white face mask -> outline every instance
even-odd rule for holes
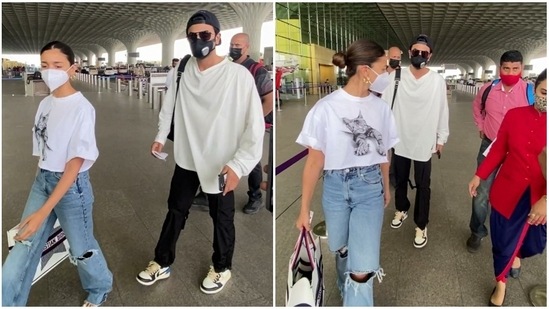
[[[385,72],[381,74],[379,74],[372,69],[370,68],[377,76],[377,77],[374,81],[370,86],[369,89],[378,93],[382,94],[386,88],[390,83],[390,80],[388,72]]]
[[[50,92],[52,92],[56,89],[65,84],[69,79],[69,77],[67,73],[69,69],[73,66],[71,65],[68,70],[65,71],[57,69],[46,69],[41,71],[42,77],[43,80],[50,90]]]

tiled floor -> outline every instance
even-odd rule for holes
[[[95,195],[95,224],[96,234],[115,277],[114,289],[105,305],[110,306],[271,306],[273,297],[272,215],[263,208],[260,213],[250,216],[237,211],[237,246],[234,259],[233,278],[222,293],[211,296],[202,294],[198,288],[210,262],[212,228],[208,214],[199,210],[193,211],[178,244],[178,254],[171,278],[149,287],[140,286],[133,277],[150,261],[165,214],[167,194],[174,163],[171,155],[166,163],[152,158],[148,151],[156,130],[158,110],[151,110],[146,100],[104,90],[98,94],[96,87],[77,82],[77,86],[94,105],[97,113],[97,135],[100,157],[91,172]],[[465,188],[474,171],[479,139],[470,114],[471,95],[455,93],[450,102],[450,138],[441,159],[433,160],[432,185],[432,203],[429,230],[429,244],[423,249],[415,249],[412,244],[414,225],[412,220],[407,220],[401,229],[393,230],[388,226],[394,212],[394,203],[385,210],[381,257],[382,265],[387,275],[381,284],[375,283],[375,304],[379,306],[485,306],[493,285],[490,239],[485,239],[479,253],[471,254],[465,250],[465,241],[469,235],[470,199]],[[4,231],[18,223],[35,172],[36,160],[31,154],[30,128],[40,98],[24,97],[22,81],[3,81],[2,113],[3,163],[2,227]],[[298,233],[294,226],[300,203],[301,176],[304,159],[277,176],[276,186],[276,287],[275,304],[283,307],[287,275],[287,264]],[[74,267],[66,261],[33,286],[28,304],[32,306],[78,306],[85,297]],[[315,101],[315,97],[308,97],[308,107],[301,101],[288,101],[277,114],[276,151],[276,166],[303,150],[295,141],[306,114]],[[529,306],[528,292],[535,284],[546,283],[546,253],[524,261],[520,279],[509,279],[506,304],[512,306]],[[341,299],[335,288],[334,256],[328,251],[326,241],[323,245],[327,306],[341,306]],[[318,188],[314,198],[315,224],[323,220]],[[244,182],[237,191],[237,205],[245,203],[247,196]],[[1,251],[4,260],[8,250]],[[5,235],[2,240],[2,250],[5,245]],[[171,154],[171,146],[167,146],[167,152]],[[266,154],[268,138],[264,146]]]
[[[413,248],[414,228],[413,216],[409,218],[399,230],[392,229],[389,225],[395,210],[393,202],[385,210],[384,223],[382,233],[381,264],[386,274],[383,281],[374,285],[375,306],[486,306],[494,284],[490,239],[484,239],[480,251],[473,255],[466,250],[465,242],[470,233],[468,225],[471,212],[471,202],[466,188],[475,171],[477,153],[480,142],[471,114],[472,96],[457,92],[449,99],[450,117],[450,136],[441,159],[433,159],[430,222],[428,226],[429,241],[424,249]],[[301,176],[305,159],[302,160],[276,177],[276,306],[284,306],[288,261],[298,234],[295,224],[300,205]],[[276,152],[276,165],[280,164],[304,149],[294,142],[301,129],[304,118],[318,97],[310,95],[307,99],[308,106],[304,106],[304,101],[287,101],[277,113]],[[546,282],[546,253],[524,260],[520,279],[508,279],[506,306],[529,306],[528,293],[533,286]],[[327,250],[327,241],[323,241],[326,306],[341,306],[342,301],[335,285],[335,268],[333,255]],[[315,212],[313,226],[323,220],[320,196],[321,181],[317,186],[312,208]],[[413,202],[414,192],[409,190],[409,196]]]
[[[95,233],[114,277],[114,288],[105,306],[273,306],[273,215],[265,209],[254,215],[246,215],[240,210],[247,199],[247,178],[242,180],[236,192],[237,211],[235,217],[237,239],[233,263],[232,278],[223,291],[215,295],[206,295],[199,291],[199,285],[206,274],[211,260],[212,224],[208,213],[197,209],[192,209],[188,222],[179,239],[176,259],[172,267],[172,277],[148,287],[142,286],[135,279],[136,274],[143,269],[153,257],[154,250],[167,209],[168,190],[174,166],[171,142],[167,144],[166,151],[170,154],[166,163],[154,158],[148,153],[157,130],[158,111],[150,108],[146,99],[139,100],[136,95],[131,97],[108,90],[97,91],[97,86],[76,82],[76,86],[92,103],[96,110],[96,135],[100,156],[90,172],[95,196],[94,213]],[[2,88],[2,190],[2,230],[6,231],[18,223],[35,175],[37,158],[32,157],[31,128],[40,97],[24,97],[23,81],[2,81]],[[33,286],[28,303],[31,306],[80,306],[86,295],[80,285],[76,269],[66,260]],[[2,260],[7,256],[5,236],[2,236]],[[264,145],[264,163],[267,159],[268,138],[266,134]]]

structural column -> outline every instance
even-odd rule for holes
[[[133,53],[136,53],[137,45],[135,42],[132,42],[128,44],[125,44],[127,48],[127,61],[128,65],[132,65],[131,64],[135,65],[137,62],[137,57],[131,56],[129,56]]]
[[[162,66],[170,66],[171,64],[171,59],[174,58],[174,47],[175,41],[180,31],[175,31],[170,34],[164,34],[160,35],[160,37],[162,44],[162,63],[161,61]]]
[[[94,53],[90,51],[88,53],[88,66],[96,65],[96,62],[92,62],[93,60]],[[97,58],[96,56],[96,60],[97,62]]]
[[[115,55],[116,51],[114,47],[113,47],[108,50],[108,65],[110,66],[114,66],[115,64]]]

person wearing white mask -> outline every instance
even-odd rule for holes
[[[44,46],[40,54],[41,58],[42,78],[52,93],[41,101],[36,114],[33,129],[33,155],[39,157],[37,174],[26,204],[15,238],[16,243],[5,260],[2,269],[2,306],[26,306],[34,276],[44,247],[57,219],[70,245],[70,260],[77,267],[83,289],[88,293],[84,306],[98,306],[105,302],[108,294],[112,289],[113,277],[100,248],[93,234],[93,219],[92,212],[94,198],[88,172],[98,157],[95,135],[95,110],[82,93],[74,89],[69,81],[70,77],[75,75],[74,54],[70,46],[58,41],[53,41]]]
[[[322,171],[324,176],[322,205],[327,229],[329,233],[328,243],[330,251],[335,253],[337,277],[337,285],[343,297],[343,306],[373,306],[373,278],[377,277],[380,283],[384,273],[380,265],[380,243],[384,209],[390,203],[388,150],[399,141],[395,121],[388,105],[372,93],[371,88],[381,92],[390,83],[386,69],[387,59],[384,49],[376,43],[362,38],[351,44],[345,53],[336,53],[333,57],[333,63],[340,68],[346,68],[346,73],[349,77],[348,84],[318,101],[308,113],[297,142],[308,148],[308,154],[303,173],[301,210],[296,222],[296,228],[310,230],[309,214],[314,190]]]
[[[391,223],[392,228],[399,228],[407,217],[411,204],[407,196],[407,186],[409,181],[411,162],[414,161],[414,178],[417,190],[415,198],[414,219],[416,226],[413,244],[415,248],[423,248],[427,243],[427,225],[429,220],[431,169],[431,159],[433,154],[440,155],[449,135],[449,116],[445,80],[441,75],[426,66],[433,54],[433,42],[427,35],[421,34],[410,43],[409,54],[412,66],[401,70],[401,76],[397,91],[395,93],[395,74],[390,75],[392,83],[384,92],[382,98],[392,107],[401,140],[394,148],[394,155],[393,159],[396,183],[395,190],[395,200],[396,210],[394,218]]]

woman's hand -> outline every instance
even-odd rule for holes
[[[310,215],[308,211],[306,212],[300,212],[300,213],[296,222],[296,225],[297,229],[301,231],[304,227],[307,231],[310,231],[311,230],[310,223]]]
[[[468,186],[469,190],[469,193],[471,197],[475,197],[477,196],[477,192],[476,190],[480,184],[480,177],[476,175],[475,175],[471,181],[470,181]]]
[[[546,224],[547,220],[546,215],[547,210],[546,203],[546,196],[543,196],[542,198],[535,203],[532,207],[530,212],[528,216],[528,220],[527,222],[531,225],[535,225]]]
[[[25,240],[35,234],[42,224],[44,220],[48,215],[46,212],[40,209],[24,219],[18,225],[19,231],[14,238],[16,241],[20,241]]]

